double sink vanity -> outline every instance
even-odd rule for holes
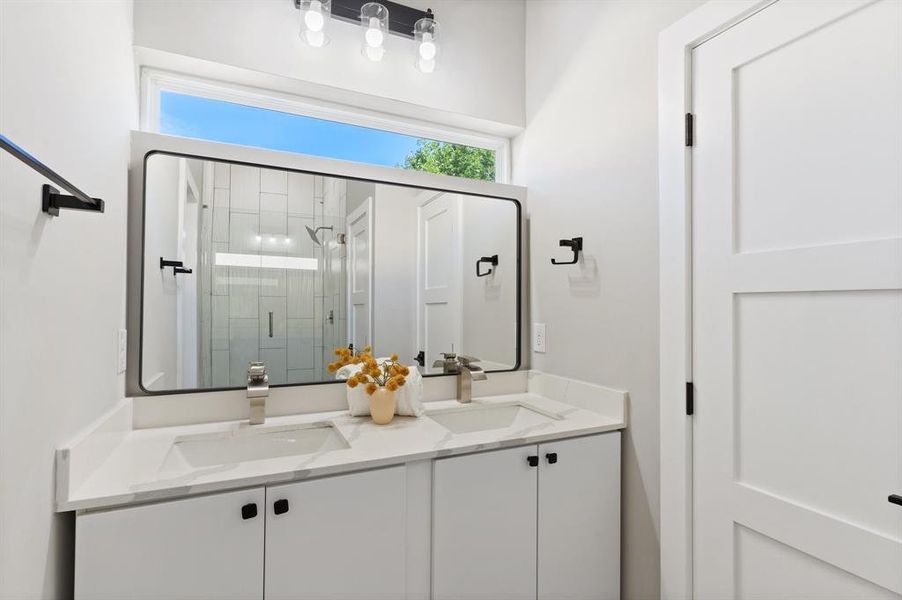
[[[627,426],[626,392],[528,370],[524,188],[146,133],[133,133],[129,186],[127,398],[82,434],[56,451],[56,511],[75,512],[75,597],[81,599],[166,598],[305,599],[498,599],[619,598],[620,548],[620,431]],[[426,413],[377,426],[369,416],[351,416],[347,386],[334,358],[367,347],[376,358],[397,355],[413,374],[401,391],[408,414],[422,401]],[[458,379],[448,375],[453,356]]]
[[[138,429],[130,428],[132,401],[127,401],[92,430],[58,451],[58,511],[76,510],[76,598],[504,598],[615,597],[619,594],[620,430],[626,426],[626,393],[533,372],[522,373],[525,391],[478,398],[466,406],[452,399],[427,402],[424,417],[398,417],[386,427],[341,411],[269,417],[263,425],[248,426],[247,420]]]

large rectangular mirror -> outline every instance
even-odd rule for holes
[[[442,373],[433,365],[446,351],[476,357],[488,372],[519,368],[520,206],[516,200],[394,184],[154,151],[143,159],[143,272],[141,276],[140,387],[146,393],[245,387],[249,361],[264,361],[272,386],[336,381],[328,369],[336,346],[371,347],[375,356],[400,355],[402,362],[419,367],[424,374]]]

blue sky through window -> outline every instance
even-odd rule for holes
[[[406,135],[211,99],[162,91],[160,98],[160,133],[313,155],[393,167],[403,164],[404,158],[416,148],[418,138]]]

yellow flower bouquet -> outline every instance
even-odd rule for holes
[[[362,385],[370,398],[370,411],[374,421],[378,424],[385,424],[392,420],[396,408],[394,392],[406,384],[406,377],[410,372],[408,367],[398,362],[398,354],[393,354],[388,360],[378,361],[371,355],[372,349],[367,345],[361,352],[355,353],[349,348],[337,348],[333,351],[338,360],[328,365],[329,371],[334,373],[346,365],[359,365],[359,370],[347,379],[347,384],[351,389]]]

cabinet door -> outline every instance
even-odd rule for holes
[[[614,432],[539,445],[540,460],[538,506],[538,600],[584,599],[589,600],[620,599],[620,433]]]
[[[267,487],[265,599],[377,599],[396,600],[405,598],[405,466],[388,468],[277,486]]]
[[[536,552],[537,468],[529,465],[527,459],[538,454],[536,445],[436,460],[434,464],[433,487],[433,600],[495,599],[536,599]]]
[[[75,598],[94,599],[184,599],[231,598],[244,600],[263,597],[264,489],[248,490],[80,515],[76,519]]]

